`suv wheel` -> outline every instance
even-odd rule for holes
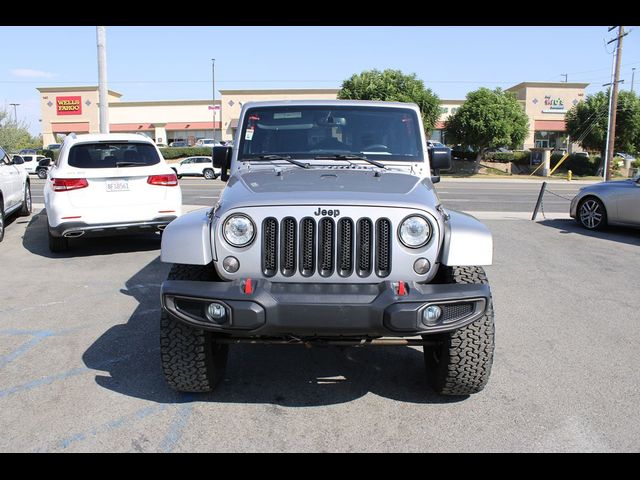
[[[213,390],[223,378],[228,356],[228,345],[217,343],[214,334],[185,324],[171,316],[166,310],[162,308],[160,322],[160,339],[161,361],[165,378],[170,387],[176,390],[186,392],[205,392]],[[199,281],[216,279],[212,267],[190,265],[174,264],[168,276],[168,280],[194,280]]]
[[[479,392],[484,388],[489,378],[493,361],[494,347],[494,314],[491,299],[486,314],[470,324],[455,331],[426,336],[423,338],[436,341],[435,345],[424,347],[425,366],[431,383],[437,393],[445,395],[467,395]],[[489,284],[484,270],[480,267],[445,267],[444,275],[446,283],[471,284]]]
[[[19,213],[20,216],[29,216],[32,212],[32,198],[31,193],[30,184],[31,183],[27,182],[25,188],[22,205],[21,209]]]
[[[48,230],[48,240],[49,250],[54,253],[65,252],[68,248],[68,239],[64,237],[55,237],[52,235],[50,230]]]
[[[208,180],[215,179],[216,177],[215,172],[211,169],[205,169],[203,172],[203,174],[204,178]]]
[[[47,169],[43,168],[40,168],[37,172],[37,174],[38,178],[42,179],[46,179],[47,177]]]

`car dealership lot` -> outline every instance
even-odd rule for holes
[[[41,186],[33,179],[34,215],[11,219],[0,247],[0,265],[5,285],[0,318],[0,451],[637,451],[640,447],[640,378],[638,349],[640,298],[636,286],[640,231],[616,228],[601,233],[584,231],[568,217],[568,200],[545,198],[546,220],[529,221],[540,183],[467,183],[447,179],[437,186],[445,205],[476,212],[494,234],[494,265],[486,268],[492,287],[496,312],[496,353],[492,375],[484,392],[464,399],[439,398],[427,387],[421,350],[409,347],[349,348],[233,346],[222,386],[211,394],[177,394],[164,385],[158,355],[159,288],[170,267],[159,261],[159,239],[156,235],[78,240],[67,254],[51,254],[47,249],[46,218],[40,204]],[[221,181],[181,180],[186,205],[213,204],[222,186]],[[571,197],[579,185],[551,184],[551,190]]]

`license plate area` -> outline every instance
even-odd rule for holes
[[[128,179],[111,179],[106,181],[106,192],[116,192],[129,191],[129,184]]]

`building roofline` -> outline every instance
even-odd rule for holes
[[[333,93],[337,93],[341,90],[336,88],[337,89],[253,89],[223,90],[219,90],[220,93],[224,95],[235,94],[272,94],[295,93],[307,94],[322,93],[330,94]]]
[[[215,103],[211,99],[207,100],[171,100],[149,101],[126,101],[110,102],[108,107],[120,107],[143,106],[163,106],[186,105],[209,105],[216,104],[221,105],[221,100],[215,100]]]
[[[575,83],[557,82],[535,82],[525,81],[506,89],[506,91],[520,90],[520,89],[528,87],[539,87],[562,88],[586,88],[590,83],[581,83],[573,82]]]
[[[98,90],[98,86],[77,86],[73,87],[38,87],[36,88],[39,92],[44,93],[67,92],[82,91],[94,91]],[[110,90],[107,91],[111,95],[119,98],[123,96],[121,93]]]

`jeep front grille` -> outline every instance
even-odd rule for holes
[[[304,277],[311,277],[316,273],[323,277],[330,277],[336,274],[343,278],[356,274],[361,277],[367,277],[373,274],[382,278],[389,276],[391,272],[392,228],[391,220],[384,218],[379,219],[374,223],[371,219],[362,218],[355,221],[350,218],[342,218],[337,221],[327,217],[318,220],[308,217],[298,221],[290,216],[279,221],[275,218],[269,217],[263,221],[262,236],[262,271],[265,276],[272,278],[279,270],[283,276],[293,276],[298,270]]]

